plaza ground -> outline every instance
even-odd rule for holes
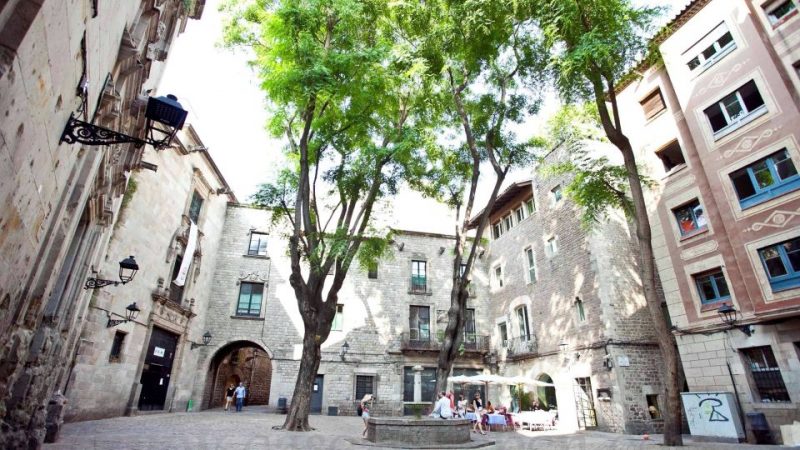
[[[353,445],[345,440],[362,435],[363,423],[359,417],[347,416],[311,416],[310,420],[315,432],[293,433],[271,429],[281,425],[285,416],[267,412],[263,407],[251,407],[240,413],[215,410],[189,413],[153,414],[65,424],[58,443],[45,445],[46,450],[105,449],[236,449],[269,448],[314,450],[319,449],[357,449],[370,450],[380,448]],[[650,441],[643,441],[640,436],[624,435],[590,431],[574,433],[517,431],[513,432],[492,432],[485,436],[472,434],[474,440],[494,441],[495,445],[484,447],[490,449],[619,449],[660,448],[661,436],[652,436]],[[687,448],[704,448],[755,449],[755,445],[709,443],[694,442],[686,436]],[[770,446],[757,446],[761,449]]]

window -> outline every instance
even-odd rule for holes
[[[584,306],[582,301],[580,298],[576,298],[575,305],[578,322],[583,322],[586,320],[585,315]]]
[[[183,260],[183,255],[177,254],[175,258],[172,274],[172,281],[169,288],[169,297],[171,301],[177,304],[181,305],[185,285],[179,285],[174,282],[178,277]]]
[[[781,375],[781,372],[770,346],[762,346],[760,347],[747,348],[741,350],[745,360],[745,365],[749,368],[752,379],[761,402],[789,402],[791,401]]]
[[[642,100],[640,103],[644,112],[645,118],[646,120],[650,120],[661,112],[665,110],[666,108],[660,89],[657,89]]]
[[[750,207],[786,193],[800,188],[800,177],[793,162],[785,148],[771,155],[730,174],[731,180],[742,208]]]
[[[719,35],[714,41],[704,47],[693,49],[692,52],[699,51],[693,58],[689,60],[687,64],[690,70],[694,71],[699,69],[701,71],[709,67],[737,48],[731,33],[727,30],[727,26],[722,23],[708,35]]]
[[[465,312],[464,335],[464,343],[467,348],[474,348],[477,341],[476,327],[475,318],[475,309],[466,309]]]
[[[507,326],[506,322],[502,322],[497,326],[499,326],[499,330],[501,343],[502,347],[507,347],[508,343],[508,333]]]
[[[720,269],[704,274],[694,276],[702,304],[708,304],[725,300],[730,299],[730,293],[724,275]]]
[[[527,308],[524,306],[522,306],[518,308],[517,307],[516,312],[519,329],[519,335],[522,340],[528,340],[530,337],[530,330],[529,326]]]
[[[552,203],[555,204],[559,202],[562,198],[562,190],[561,185],[558,185],[551,190],[551,195]]]
[[[498,288],[502,288],[503,286],[503,279],[502,266],[497,266],[494,270],[495,279],[496,287]]]
[[[356,375],[356,380],[355,399],[359,400],[363,399],[365,395],[369,394],[376,395],[375,382],[375,375]]]
[[[525,206],[528,217],[529,216],[534,213],[536,209],[535,207],[535,203],[533,197],[525,202]]]
[[[558,246],[557,242],[556,237],[552,237],[547,240],[546,244],[546,248],[548,256],[551,257],[557,254],[558,250]]]
[[[412,262],[411,291],[414,293],[427,293],[426,265],[426,261],[414,260]]]
[[[661,419],[661,415],[659,406],[658,401],[658,394],[646,394],[646,400],[648,407],[648,411],[650,418],[654,420]]]
[[[109,356],[109,362],[119,362],[121,358],[122,349],[124,341],[126,334],[125,332],[117,331],[114,336],[111,349]]]
[[[368,266],[368,278],[371,279],[377,279],[378,277],[378,263],[376,262],[370,262]]]
[[[460,398],[460,395],[464,395],[466,400],[471,403],[475,393],[479,391],[484,402],[487,401],[486,386],[482,384],[480,385],[473,385],[457,383],[453,383],[453,392],[456,399]],[[461,375],[466,376],[475,376],[484,372],[480,369],[458,368],[452,368],[452,376],[457,376]]]
[[[417,341],[430,341],[430,308],[426,306],[410,306],[409,320],[410,340]]]
[[[331,331],[342,331],[343,323],[343,304],[336,304],[336,311],[333,322],[332,321]]]
[[[766,112],[764,101],[759,92],[754,81],[752,80],[743,85],[733,92],[724,97],[719,101],[704,110],[716,138],[718,138],[730,131],[747,122],[761,113]]]
[[[797,7],[793,0],[786,0],[782,1],[778,0],[767,5],[765,9],[766,9],[767,16],[771,24],[776,26],[783,20],[789,17],[797,10]]]
[[[436,385],[436,369],[431,367],[425,367],[421,373],[421,402],[431,403],[436,397],[435,387]],[[412,366],[406,366],[404,369],[404,373],[403,382],[404,380],[403,399],[404,402],[414,402],[414,384],[415,372]]]
[[[513,226],[514,225],[513,220],[511,213],[503,218],[503,227],[506,232],[510,230]]]
[[[495,239],[499,238],[502,234],[502,226],[501,222],[498,222],[492,225],[492,231],[493,239]]]
[[[197,225],[199,218],[204,200],[202,196],[195,190],[193,193],[189,210],[189,219]]]
[[[528,275],[528,283],[532,283],[536,282],[536,276],[535,257],[534,253],[531,247],[525,248],[525,254],[527,263]]]
[[[248,249],[247,256],[266,256],[267,252],[267,234],[261,233],[251,232],[250,239],[250,243]]]
[[[238,303],[236,313],[237,316],[259,316],[261,307],[264,285],[259,283],[242,282],[240,286],[240,290]]]
[[[800,238],[795,238],[759,250],[758,252],[768,276],[773,291],[788,289],[800,286]]]
[[[526,217],[525,212],[525,210],[523,206],[521,206],[515,210],[515,214],[517,223],[519,223],[523,221]]]
[[[705,217],[703,207],[700,205],[698,200],[695,200],[672,211],[677,221],[681,236],[687,236],[692,235],[700,231],[707,229],[707,221]]]
[[[676,140],[671,143],[662,149],[657,151],[656,154],[662,162],[665,171],[668,172],[677,166],[684,165],[686,162],[681,150],[681,148],[677,140]]]

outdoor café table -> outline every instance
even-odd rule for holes
[[[505,427],[506,425],[506,420],[505,415],[501,414],[488,414],[488,423],[490,427],[495,426],[500,426]]]
[[[466,412],[465,417],[465,419],[469,420],[473,422],[476,421],[476,416],[474,412]]]

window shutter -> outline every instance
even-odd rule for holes
[[[641,104],[644,111],[645,117],[648,120],[656,115],[665,109],[665,105],[660,90],[656,90],[642,101]]]

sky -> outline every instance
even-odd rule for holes
[[[283,142],[270,137],[265,128],[267,117],[264,97],[256,74],[247,64],[247,54],[242,51],[234,51],[220,47],[223,18],[219,10],[220,0],[207,0],[201,20],[190,20],[184,33],[173,42],[159,89],[159,95],[174,94],[190,113],[188,120],[194,127],[240,202],[246,203],[260,183],[274,179],[282,160]],[[397,197],[381,206],[388,225],[400,229],[446,233],[454,232],[453,216],[445,207],[408,190],[403,190]],[[533,135],[549,114],[557,110],[558,104],[554,96],[549,96],[538,117],[525,123],[517,132],[521,135]],[[633,0],[640,4],[665,4],[672,7],[669,17],[680,9],[688,0]],[[509,175],[506,184],[530,176],[529,172],[518,171]],[[486,198],[492,184],[487,182],[478,197],[477,210]]]

